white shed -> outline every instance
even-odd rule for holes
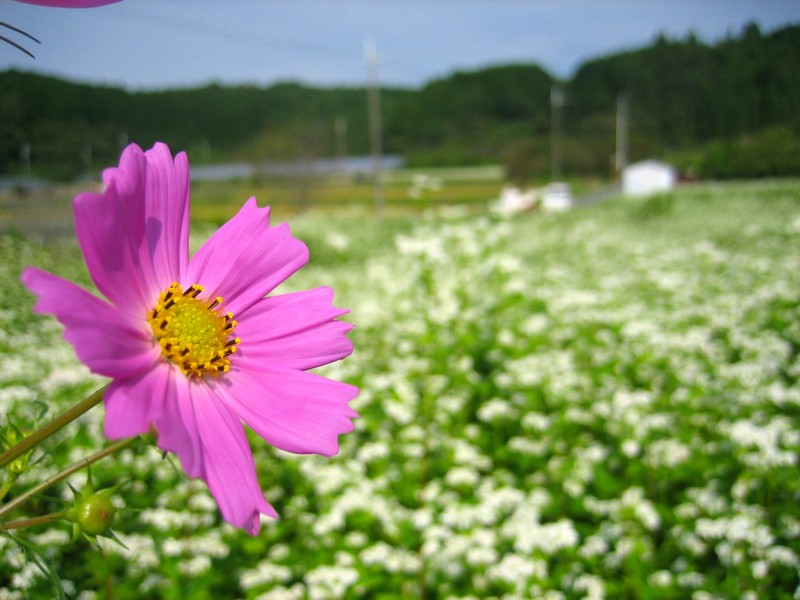
[[[655,160],[648,160],[629,165],[624,168],[622,174],[622,188],[624,196],[637,197],[642,197],[661,192],[668,191],[674,187],[677,177],[675,169],[669,165]]]

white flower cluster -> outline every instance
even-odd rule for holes
[[[360,386],[355,431],[341,438],[337,457],[294,456],[256,444],[259,478],[282,520],[265,519],[262,536],[253,539],[222,525],[212,498],[156,454],[123,453],[114,468],[134,478],[125,497],[122,538],[130,550],[103,541],[120,585],[154,597],[174,597],[189,582],[248,600],[378,597],[389,592],[406,597],[527,599],[612,598],[627,592],[631,597],[712,598],[800,597],[800,509],[797,505],[798,407],[800,403],[800,248],[797,244],[797,188],[757,205],[734,186],[683,191],[670,214],[644,218],[628,204],[616,202],[559,215],[531,215],[500,223],[482,217],[348,225],[341,238],[327,217],[308,229],[328,255],[285,291],[332,284],[339,305],[350,307],[356,354],[319,372]],[[59,403],[95,384],[76,364],[58,329],[13,310],[0,313],[0,347],[14,337],[17,352],[4,356],[0,380],[0,409],[23,418],[36,415],[35,400],[51,392]],[[20,548],[0,537],[2,598],[46,597],[47,579],[27,568]],[[87,454],[80,440],[100,438],[100,418],[88,421],[62,450],[43,461],[40,473],[54,473],[66,460]],[[64,535],[34,538],[55,566],[74,559],[60,549]],[[0,281],[11,297],[24,295],[0,260]],[[75,597],[88,592],[86,583],[74,578]],[[391,228],[400,233],[394,245],[387,243]]]

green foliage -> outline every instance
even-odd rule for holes
[[[737,35],[708,46],[691,34],[683,39],[657,38],[651,46],[587,61],[566,84],[564,167],[568,173],[608,175],[615,137],[615,107],[618,96],[627,97],[631,107],[630,158],[635,159],[691,151],[709,144],[694,172],[714,177],[798,174],[795,150],[800,126],[800,79],[795,75],[800,59],[800,26],[790,26],[765,35],[753,24]],[[130,140],[148,148],[156,139],[189,151],[194,160],[296,161],[333,156],[344,147],[350,155],[368,154],[367,93],[362,88],[316,88],[286,82],[267,87],[210,85],[195,89],[141,92],[73,83],[11,70],[0,74],[0,173],[20,172],[20,146],[29,142],[33,168],[37,174],[66,180],[114,162],[122,146]],[[504,161],[512,179],[521,180],[548,173],[550,162],[550,90],[556,79],[536,65],[509,65],[458,73],[432,81],[418,90],[387,88],[381,90],[384,150],[404,155],[411,166],[468,165]],[[336,140],[336,120],[347,123],[345,140]],[[766,140],[778,136],[778,156],[772,156]]]
[[[432,81],[415,94],[408,96],[387,119],[387,134],[408,156],[411,164],[428,166],[432,164],[469,164],[477,161],[492,162],[510,142],[529,136],[545,134],[548,126],[549,112],[548,105],[552,77],[538,66],[512,65],[489,68],[469,73],[459,72],[449,77]]]
[[[585,63],[568,84],[567,137],[587,146],[598,160],[611,155],[614,141],[614,108],[618,97],[625,96],[631,108],[631,156],[637,158],[690,149],[715,140],[734,140],[778,126],[795,131],[793,144],[797,144],[797,126],[800,113],[800,83],[795,74],[800,55],[800,27],[791,26],[763,36],[755,25],[749,25],[738,38],[731,37],[713,46],[700,43],[692,34],[682,40],[669,40],[662,35],[649,47],[613,55]],[[738,176],[751,177],[800,173],[795,164],[786,160],[770,161],[768,150],[757,157],[764,168],[752,169],[748,163]],[[732,165],[725,164],[725,150],[716,149],[706,159],[714,164],[693,171],[697,174],[712,177],[723,176],[722,171],[737,172]],[[580,171],[587,167],[597,173],[602,164],[573,163],[567,153],[567,168]],[[735,146],[735,142],[724,142],[722,146]],[[733,157],[737,167],[744,162]]]
[[[0,104],[4,117],[0,125],[0,173],[21,169],[19,151],[22,142],[30,143],[32,163],[38,174],[65,179],[99,166],[115,162],[122,147],[130,141],[147,148],[159,139],[205,160],[232,159],[263,160],[277,156],[260,150],[258,139],[267,136],[272,140],[287,139],[295,143],[297,130],[310,122],[326,131],[304,145],[316,151],[316,156],[333,154],[334,120],[342,117],[348,121],[347,147],[351,153],[367,153],[366,120],[366,91],[359,89],[325,89],[285,83],[266,88],[209,86],[195,89],[148,92],[129,92],[119,88],[86,85],[11,70],[0,74]],[[387,110],[408,92],[389,88],[383,90],[383,100]],[[294,153],[280,153],[284,161],[296,158]]]
[[[0,593],[12,598],[53,598],[56,573],[69,597],[160,598],[444,598],[449,597],[681,599],[691,597],[793,598],[800,583],[800,486],[798,482],[800,391],[800,187],[795,180],[690,186],[652,200],[639,211],[623,198],[561,214],[534,213],[503,222],[483,217],[442,220],[415,218],[382,220],[311,213],[290,221],[294,232],[311,247],[311,263],[277,293],[330,284],[336,291],[336,305],[351,308],[355,355],[320,372],[361,386],[355,432],[342,437],[338,457],[289,456],[252,437],[260,481],[282,519],[265,523],[255,539],[222,523],[218,509],[201,482],[192,480],[153,449],[128,450],[92,468],[99,488],[130,479],[114,527],[127,549],[101,538],[102,553],[84,542],[70,544],[67,530],[31,528],[18,533],[22,546],[0,535]],[[17,238],[0,238],[0,277],[6,302],[0,314],[0,411],[21,427],[42,415],[33,400],[46,399],[55,413],[99,382],[81,368],[52,320],[30,315],[31,299],[17,280],[22,264],[36,263],[89,286],[78,251],[64,246],[45,248]],[[102,410],[72,424],[52,450],[33,456],[52,471],[102,444]],[[31,503],[30,511],[50,512],[58,500],[57,494]],[[11,497],[34,482],[26,473]]]
[[[631,107],[632,129],[641,133],[662,149],[696,143],[722,137],[734,137],[779,124],[796,124],[800,113],[800,84],[794,74],[800,57],[800,27],[791,26],[762,37],[756,26],[750,26],[737,38],[730,38],[714,46],[703,45],[693,36],[680,40],[668,40],[661,35],[653,45],[640,50],[622,53],[589,62],[580,67],[568,87],[569,109],[574,118],[567,120],[579,130],[582,120],[588,115],[612,112],[618,95],[628,96]]]
[[[733,141],[711,143],[707,148],[696,171],[703,177],[723,179],[774,176],[790,176],[800,173],[800,134],[785,128],[772,128],[762,132]]]
[[[641,204],[637,205],[633,212],[639,218],[643,220],[658,218],[668,213],[673,209],[675,202],[675,196],[671,193],[661,193],[652,195],[643,200]]]

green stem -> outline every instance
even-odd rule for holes
[[[139,438],[134,437],[121,440],[97,452],[54,475],[33,488],[28,490],[18,497],[0,508],[0,516],[3,516],[24,503],[31,497],[44,491],[53,485],[59,482],[75,472],[115,452],[128,446]]]
[[[59,511],[61,512],[52,513],[37,517],[27,519],[23,519],[11,522],[4,523],[0,523],[0,531],[6,531],[14,529],[21,529],[27,527],[51,522],[64,516],[67,511]]]
[[[422,493],[430,478],[431,447],[432,429],[432,415],[434,399],[433,395],[423,387],[419,390],[422,401],[420,415],[423,431],[423,452],[420,464],[420,475],[418,501],[419,510],[424,507],[424,503]],[[423,551],[423,542],[421,539],[417,551],[420,565],[417,575],[417,596],[420,600],[424,600],[428,597],[427,592],[427,564],[426,557]]]
[[[0,455],[0,469],[5,467],[20,456],[31,450],[42,441],[101,402],[107,386],[104,386],[56,418],[47,425],[35,432],[7,451]]]

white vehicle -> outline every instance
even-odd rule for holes
[[[572,198],[568,183],[563,182],[555,182],[546,186],[543,190],[541,196],[541,206],[543,210],[556,211],[561,211],[568,210],[572,205]]]

